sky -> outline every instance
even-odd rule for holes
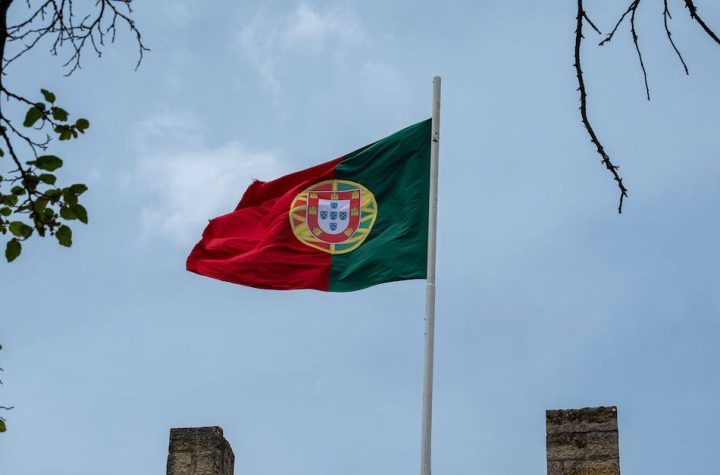
[[[68,250],[49,239],[33,239],[13,264],[0,263],[1,405],[16,406],[6,414],[8,432],[0,435],[0,472],[4,475],[164,474],[170,427],[221,426],[235,453],[237,475],[405,475],[419,472],[424,300],[425,281],[391,283],[356,292],[266,291],[211,280],[185,271],[185,259],[209,219],[232,210],[252,178],[267,180],[332,159],[431,116],[432,76],[443,77],[440,165],[433,443],[434,473],[519,475],[545,473],[545,410],[616,404],[618,408],[621,466],[624,474],[720,474],[717,427],[720,423],[720,323],[719,122],[720,48],[691,20],[681,1],[671,1],[673,35],[691,70],[687,77],[664,35],[660,0],[641,3],[638,28],[653,101],[648,102],[627,23],[608,46],[596,46],[601,37],[588,29],[582,53],[592,122],[630,189],[622,216],[617,214],[617,191],[580,122],[573,57],[576,2],[373,0],[240,2],[157,0],[132,3],[148,52],[136,72],[137,46],[124,28],[100,58],[86,53],[80,70],[65,78],[62,57],[49,56],[47,43],[7,71],[6,83],[29,96],[48,88],[74,117],[88,117],[92,125],[84,137],[53,149],[66,160],[59,179],[89,184],[84,199],[91,223],[74,226],[74,246]],[[588,14],[604,33],[614,25],[626,2],[588,2]],[[720,3],[697,1],[706,21],[720,31]],[[11,17],[22,17],[25,2],[15,2]]]

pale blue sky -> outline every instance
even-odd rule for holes
[[[98,60],[87,54],[81,71],[64,79],[58,60],[40,51],[9,71],[8,84],[27,94],[47,87],[70,112],[90,118],[92,125],[86,137],[56,149],[65,160],[63,181],[88,183],[89,226],[75,226],[74,247],[65,250],[49,240],[28,242],[18,262],[0,265],[0,361],[5,369],[0,403],[17,406],[7,415],[9,431],[0,436],[0,472],[4,475],[151,475],[164,473],[169,427],[221,425],[235,452],[237,475],[416,475],[419,465],[424,281],[393,283],[350,294],[260,291],[203,278],[184,271],[185,258],[209,218],[232,210],[252,178],[268,179],[336,157],[430,116],[432,76],[443,76],[434,441],[434,473],[520,475],[545,473],[544,409],[617,404],[623,474],[720,474],[718,447],[720,330],[719,253],[720,160],[718,142],[720,51],[690,19],[678,1],[672,1],[674,36],[692,71],[686,78],[663,33],[661,1],[642,2],[638,26],[654,101],[647,103],[627,24],[611,44],[599,49],[590,29],[584,51],[591,118],[631,189],[623,216],[616,215],[617,193],[580,124],[572,55],[576,2],[280,1],[253,2],[161,0],[136,3],[136,18],[151,51],[135,73],[136,47],[126,34]],[[594,21],[606,32],[627,2],[587,2]],[[697,1],[707,21],[720,31],[720,3]]]

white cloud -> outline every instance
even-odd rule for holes
[[[251,22],[242,26],[238,35],[238,42],[244,54],[257,71],[265,88],[275,95],[283,92],[277,69],[279,64],[285,63],[293,54],[308,53],[320,53],[332,47],[363,44],[369,36],[352,10],[340,8],[319,9],[308,4],[300,4],[295,10],[284,16],[270,16],[262,9],[255,15]]]
[[[279,94],[281,90],[279,81],[276,76],[275,69],[275,65],[278,53],[277,48],[278,43],[277,36],[277,31],[276,26],[262,15],[257,15],[251,23],[241,28],[238,36],[238,40],[242,50],[259,74],[265,88],[274,94]]]
[[[162,236],[183,247],[197,241],[208,219],[232,211],[252,179],[268,180],[285,173],[275,153],[268,151],[254,151],[236,141],[214,146],[205,145],[202,124],[190,116],[162,114],[143,121],[138,127],[138,147],[141,151],[134,175],[135,182],[146,196],[146,203],[141,210],[142,229],[145,237]]]
[[[177,27],[186,27],[193,15],[192,7],[197,3],[190,0],[165,0],[162,4],[161,9],[162,13]]]
[[[156,151],[160,149],[185,149],[189,147],[199,147],[205,144],[206,125],[190,114],[164,111],[147,118],[134,125],[132,133],[135,145],[141,152]]]
[[[287,48],[322,48],[327,42],[339,40],[346,43],[353,44],[361,43],[367,38],[367,34],[352,11],[338,8],[322,11],[316,9],[306,4],[301,4],[290,17],[286,24],[286,28],[283,34],[283,40]]]

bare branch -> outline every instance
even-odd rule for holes
[[[619,27],[628,14],[630,14],[630,22],[632,38],[638,57],[643,75],[643,76],[647,99],[650,100],[650,96],[647,75],[641,51],[639,46],[635,23],[636,13],[641,0],[633,0],[617,22],[613,30],[598,44],[601,46],[611,41]]]
[[[716,33],[711,29],[697,13],[697,8],[695,5],[693,0],[685,0],[686,7],[687,7],[690,13],[691,18],[697,21],[706,33],[716,42],[720,45],[720,39]]]
[[[578,0],[577,24],[575,34],[575,66],[578,83],[578,90],[580,94],[580,109],[583,124],[589,135],[592,143],[596,146],[598,154],[602,157],[602,162],[612,175],[618,186],[620,193],[618,213],[622,213],[623,199],[628,196],[626,188],[618,172],[618,167],[614,165],[597,136],[588,118],[587,105],[587,93],[581,66],[581,53],[583,20],[586,16],[583,4],[583,0]]]
[[[634,8],[632,9],[631,20],[630,19],[632,37],[637,53],[643,75],[646,92],[647,100],[650,101],[650,96],[647,75],[641,51],[639,45],[638,40],[638,36],[636,32],[635,21],[637,9],[640,3],[640,0],[636,0]]]
[[[135,38],[138,48],[138,56],[137,69],[141,63],[145,52],[150,50],[144,45],[141,34],[132,18],[131,0],[96,0],[94,10],[91,14],[85,15],[78,23],[73,0],[46,0],[30,14],[26,21],[7,27],[7,37],[9,42],[22,42],[20,49],[12,56],[8,58],[3,57],[2,67],[5,68],[34,48],[44,38],[52,37],[50,53],[57,56],[64,48],[69,49],[70,55],[64,66],[68,68],[66,76],[81,68],[81,57],[84,50],[89,49],[99,56],[101,55],[101,47],[105,45],[105,38],[107,34],[111,43],[115,41],[118,23],[125,23]]]
[[[583,11],[583,17],[588,23],[598,34],[602,34],[601,32],[591,20],[585,11],[584,13]]]
[[[668,19],[672,19],[668,6],[668,0],[664,0],[664,9],[663,13],[664,23],[664,27],[669,41],[677,55],[682,64],[685,71],[686,75],[689,75],[689,70],[687,65],[681,53],[672,38],[672,34],[669,27]]]
[[[581,48],[583,37],[582,29],[585,22],[599,34],[599,30],[593,23],[584,8],[582,0],[578,0],[577,25],[575,41],[575,65],[580,95],[580,107],[583,124],[602,159],[602,162],[612,174],[620,190],[620,202],[618,212],[622,211],[623,200],[627,195],[627,191],[618,172],[618,167],[614,166],[599,140],[589,120],[587,112],[587,94],[581,66]],[[614,37],[620,26],[627,18],[630,24],[632,39],[642,71],[647,100],[650,100],[648,76],[639,42],[636,20],[639,6],[642,0],[630,0],[628,6],[622,13],[612,29],[598,45],[602,46],[611,41]],[[667,38],[680,61],[686,74],[689,75],[689,69],[682,54],[674,41],[670,26],[671,15],[668,4],[668,0],[663,0],[663,22]],[[684,0],[692,19],[696,21],[712,40],[720,45],[720,38],[699,15],[694,0]]]
[[[626,16],[634,10],[638,6],[636,5],[640,0],[633,0],[627,9],[622,15],[612,30],[598,45],[602,46],[610,41],[611,41],[615,33]]]

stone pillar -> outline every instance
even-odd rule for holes
[[[229,443],[224,439],[222,428],[215,426],[213,427],[187,428],[174,428],[170,430],[169,452],[167,463],[167,475],[233,475],[234,469],[234,455]]]
[[[547,475],[620,475],[618,440],[617,407],[604,407],[546,411]]]

